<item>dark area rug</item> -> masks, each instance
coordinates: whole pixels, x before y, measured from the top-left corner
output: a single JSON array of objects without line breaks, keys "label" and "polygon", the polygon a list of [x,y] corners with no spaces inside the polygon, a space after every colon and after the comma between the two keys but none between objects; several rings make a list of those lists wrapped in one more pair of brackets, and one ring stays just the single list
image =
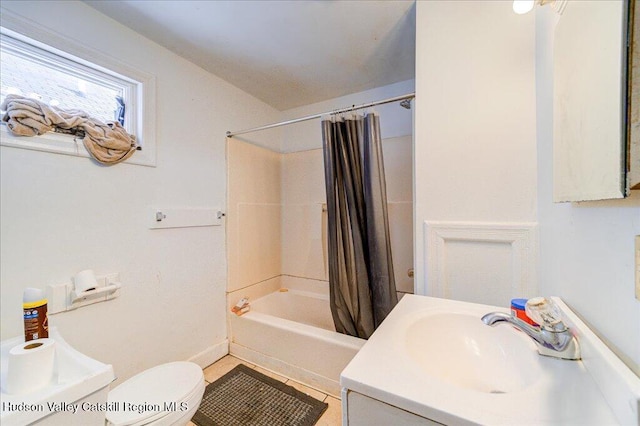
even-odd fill
[{"label": "dark area rug", "polygon": [[244,365],[238,365],[234,369],[206,387],[201,405],[191,421],[201,426],[311,426],[315,424],[329,405],[309,396],[283,383],[262,374]]}]

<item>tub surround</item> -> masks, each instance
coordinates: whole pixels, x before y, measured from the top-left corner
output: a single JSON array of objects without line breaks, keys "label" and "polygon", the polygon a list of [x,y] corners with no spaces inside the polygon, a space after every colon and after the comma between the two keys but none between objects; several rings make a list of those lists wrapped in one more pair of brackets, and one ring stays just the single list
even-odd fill
[{"label": "tub surround", "polygon": [[[306,151],[286,153],[282,159],[282,274],[328,281],[328,270],[326,237],[327,227],[327,216],[321,209],[326,202],[323,153],[322,149],[314,149]],[[414,287],[413,278],[408,275],[408,271],[413,268],[413,226],[412,163],[412,140],[411,135],[384,139],[383,144],[390,232],[394,266],[394,273],[397,290],[403,293],[413,293]],[[381,125],[387,117],[381,115]]]},{"label": "tub surround", "polygon": [[228,200],[227,229],[227,249],[228,271],[227,292],[243,289],[281,275],[281,217],[282,217],[280,184],[281,180],[281,159],[278,153],[233,138],[227,140],[228,184],[227,193]]},{"label": "tub surround", "polygon": [[[582,351],[582,361],[566,361],[538,355],[535,347],[529,337],[509,327],[491,328],[481,323],[480,317],[489,312],[509,310],[505,308],[420,296],[408,295],[403,298],[358,354],[342,373],[341,384],[343,388],[343,413],[349,413],[344,424],[360,425],[379,405],[382,413],[397,412],[412,413],[405,424],[428,424],[432,421],[445,424],[576,424],[591,425],[614,424],[637,424],[640,395],[640,381],[593,333],[560,299],[553,298],[563,312],[564,321],[576,336]],[[512,381],[510,377],[498,377],[502,383],[511,383],[512,387],[494,391],[479,388],[466,382],[455,383],[429,372],[409,351],[411,339],[419,339],[419,330],[411,327],[423,319],[437,314],[477,316],[480,325],[479,332],[511,333],[507,339],[519,339],[523,341],[506,343],[509,349],[516,346],[525,351],[519,356],[525,357],[512,373],[517,380]],[[539,370],[539,374],[532,375],[519,365],[530,366],[531,370]],[[424,351],[424,363],[430,364],[430,352]],[[473,356],[488,356],[479,347]],[[351,414],[362,413],[365,417],[351,419]],[[451,357],[451,362],[460,357]]]}]

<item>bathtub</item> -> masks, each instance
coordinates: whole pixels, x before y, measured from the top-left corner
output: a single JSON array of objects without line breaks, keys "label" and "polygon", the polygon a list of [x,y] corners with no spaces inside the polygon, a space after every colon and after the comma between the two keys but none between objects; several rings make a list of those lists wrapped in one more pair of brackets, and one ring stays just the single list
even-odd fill
[{"label": "bathtub", "polygon": [[328,283],[283,276],[282,285],[288,291],[275,291],[251,301],[251,311],[241,316],[230,314],[230,325],[231,333],[230,354],[332,395],[339,397],[340,393],[339,377],[341,372],[364,344],[365,340],[337,333],[334,327],[329,305]]}]

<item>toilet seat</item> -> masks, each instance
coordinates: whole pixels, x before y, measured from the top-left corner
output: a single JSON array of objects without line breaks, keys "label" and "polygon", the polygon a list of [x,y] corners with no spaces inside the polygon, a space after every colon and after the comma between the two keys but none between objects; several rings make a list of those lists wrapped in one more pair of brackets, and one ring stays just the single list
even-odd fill
[{"label": "toilet seat", "polygon": [[109,392],[106,416],[109,424],[120,426],[145,425],[173,414],[181,415],[194,404],[195,399],[198,404],[204,390],[204,379],[202,369],[197,365],[191,362],[174,362],[160,365],[144,371],[129,379]]}]

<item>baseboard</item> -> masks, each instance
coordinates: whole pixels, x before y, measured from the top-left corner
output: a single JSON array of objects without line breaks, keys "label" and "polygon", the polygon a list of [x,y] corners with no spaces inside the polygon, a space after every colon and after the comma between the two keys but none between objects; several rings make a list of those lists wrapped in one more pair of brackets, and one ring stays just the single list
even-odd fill
[{"label": "baseboard", "polygon": [[283,376],[340,399],[340,394],[341,390],[339,382],[336,381],[283,361],[266,355],[243,346],[232,342],[229,349],[230,354],[245,361],[255,364],[261,367]]},{"label": "baseboard", "polygon": [[203,351],[195,355],[188,360],[197,364],[203,369],[208,366],[212,364],[223,357],[229,353],[229,340],[225,338],[225,340],[207,348]]}]

